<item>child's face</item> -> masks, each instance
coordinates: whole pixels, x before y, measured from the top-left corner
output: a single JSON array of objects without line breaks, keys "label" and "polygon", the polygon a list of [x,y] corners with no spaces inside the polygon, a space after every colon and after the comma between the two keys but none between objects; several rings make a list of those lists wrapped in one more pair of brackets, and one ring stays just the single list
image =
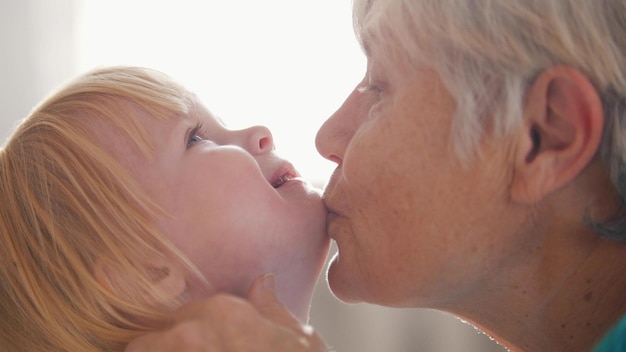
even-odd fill
[{"label": "child's face", "polygon": [[[134,155],[131,167],[149,194],[172,215],[159,223],[161,229],[200,269],[216,291],[224,291],[244,295],[253,279],[266,272],[276,273],[278,295],[291,311],[302,318],[306,317],[310,297],[328,252],[329,240],[326,234],[326,210],[321,200],[320,193],[300,178],[293,166],[275,153],[270,130],[258,126],[236,131],[228,129],[199,103],[198,108],[185,119],[159,121],[141,112],[137,117],[149,132],[157,147],[156,159],[152,162]],[[192,298],[207,294],[194,288],[192,283],[189,287]]]}]

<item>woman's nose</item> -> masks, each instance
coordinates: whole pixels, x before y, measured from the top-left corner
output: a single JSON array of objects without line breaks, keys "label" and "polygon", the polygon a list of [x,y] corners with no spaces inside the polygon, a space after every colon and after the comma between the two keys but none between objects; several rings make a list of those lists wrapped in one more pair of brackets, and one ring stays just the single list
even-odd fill
[{"label": "woman's nose", "polygon": [[244,139],[242,147],[248,151],[251,155],[257,155],[272,151],[275,149],[273,138],[271,132],[267,127],[263,126],[253,126],[242,131],[244,135]]},{"label": "woman's nose", "polygon": [[355,89],[346,100],[343,104],[331,117],[327,119],[319,130],[316,137],[316,147],[319,153],[325,158],[338,164],[341,164],[347,147],[360,123],[365,115],[363,109],[362,93]]}]

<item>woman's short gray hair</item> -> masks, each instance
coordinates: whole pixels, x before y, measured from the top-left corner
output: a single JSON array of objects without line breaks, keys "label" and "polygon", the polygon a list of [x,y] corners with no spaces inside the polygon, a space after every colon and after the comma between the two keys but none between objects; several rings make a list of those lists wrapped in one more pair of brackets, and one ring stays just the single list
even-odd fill
[{"label": "woman's short gray hair", "polygon": [[[521,110],[526,88],[540,72],[554,65],[567,65],[582,71],[596,87],[602,99],[605,116],[605,129],[601,147],[601,154],[610,171],[612,179],[624,201],[626,194],[626,26],[626,1],[618,0],[580,1],[576,0],[526,0],[522,1],[500,0],[354,0],[354,23],[358,38],[379,37],[390,52],[399,53],[412,65],[434,68],[457,102],[453,143],[461,158],[469,158],[489,125],[496,134],[506,134],[522,122]],[[596,230],[608,237],[626,239],[626,220],[614,224],[593,225]],[[392,61],[398,56],[390,55]]]}]

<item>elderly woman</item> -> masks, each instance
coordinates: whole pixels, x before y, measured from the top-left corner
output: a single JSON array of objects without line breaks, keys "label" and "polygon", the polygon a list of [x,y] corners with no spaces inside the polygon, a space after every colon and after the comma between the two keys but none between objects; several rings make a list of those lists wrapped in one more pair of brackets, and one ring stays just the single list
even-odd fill
[{"label": "elderly woman", "polygon": [[[316,145],[322,155],[338,164],[325,192],[329,234],[336,242],[339,250],[328,271],[329,288],[342,300],[398,307],[424,307],[447,311],[469,321],[512,351],[590,351],[626,313],[626,236],[624,212],[626,140],[626,2],[621,0],[589,1],[558,0],[494,1],[420,0],[354,0],[355,27],[369,62],[364,79],[319,132]],[[137,340],[128,348],[131,352],[156,343],[166,351],[167,342],[184,337],[212,351],[244,351],[243,339],[256,351],[321,350],[321,339],[287,318],[265,289],[251,291],[252,305],[225,296],[202,302],[194,315],[183,315],[180,319],[197,329],[174,329]],[[248,330],[237,334],[238,326],[257,326],[254,340]],[[190,339],[200,331],[209,331],[211,339]],[[281,348],[289,341],[299,341],[300,347]],[[618,340],[622,323],[608,338]]]}]

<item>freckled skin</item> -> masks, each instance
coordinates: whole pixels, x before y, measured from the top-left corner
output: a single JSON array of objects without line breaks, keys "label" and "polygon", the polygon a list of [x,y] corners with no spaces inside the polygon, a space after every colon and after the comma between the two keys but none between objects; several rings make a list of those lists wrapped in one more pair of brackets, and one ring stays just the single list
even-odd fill
[{"label": "freckled skin", "polygon": [[[353,93],[339,110],[327,121],[318,134],[318,148],[325,157],[341,160],[325,191],[325,202],[330,211],[328,230],[331,237],[337,241],[339,252],[332,262],[328,275],[330,287],[342,300],[365,301],[394,306],[444,306],[462,291],[468,293],[482,286],[490,277],[491,269],[519,256],[502,248],[500,241],[486,234],[504,231],[503,225],[520,220],[500,209],[498,200],[503,203],[509,175],[500,171],[507,154],[506,144],[496,149],[484,148],[484,158],[466,168],[459,163],[450,143],[450,127],[455,104],[433,72],[425,70],[419,72],[419,85],[415,81],[390,83],[394,88],[394,95],[376,100],[366,93]],[[337,135],[347,136],[349,142],[338,141]],[[520,242],[516,250],[530,246]],[[496,216],[500,222],[491,221]]]},{"label": "freckled skin", "polygon": [[[529,123],[505,136],[485,135],[478,144],[479,155],[466,164],[460,163],[451,143],[455,103],[435,72],[426,68],[408,69],[400,64],[392,68],[379,66],[380,48],[374,43],[368,43],[368,72],[358,88],[376,82],[382,89],[356,89],[320,129],[316,141],[319,153],[338,164],[323,195],[329,211],[328,233],[337,243],[338,252],[328,268],[329,287],[342,300],[352,302],[362,301],[396,307],[427,307],[451,312],[475,324],[514,351],[566,350],[586,351],[626,309],[626,303],[620,287],[626,290],[626,280],[607,281],[606,263],[620,263],[619,267],[626,269],[625,246],[603,241],[581,221],[590,204],[600,204],[593,210],[598,214],[612,214],[616,194],[604,165],[598,159],[584,159],[588,164],[570,182],[546,191],[555,178],[566,174],[553,165],[570,156],[548,141],[541,149],[533,145],[546,140],[546,134],[531,133]],[[529,91],[536,92],[524,107],[524,119],[535,119],[552,110],[546,106],[542,81],[538,79]],[[569,71],[547,72],[541,78],[558,77],[560,83],[579,78]],[[596,304],[594,292],[601,291],[610,288],[606,302],[616,302],[617,307]],[[592,85],[577,86],[593,99]],[[592,130],[597,141],[602,125],[594,124]],[[586,154],[592,158],[596,150],[589,142]],[[576,131],[584,135],[591,124]],[[553,160],[542,165],[532,160]],[[550,104],[564,101],[556,98]],[[545,169],[532,169],[536,164]],[[611,271],[620,270],[611,265]]]}]

